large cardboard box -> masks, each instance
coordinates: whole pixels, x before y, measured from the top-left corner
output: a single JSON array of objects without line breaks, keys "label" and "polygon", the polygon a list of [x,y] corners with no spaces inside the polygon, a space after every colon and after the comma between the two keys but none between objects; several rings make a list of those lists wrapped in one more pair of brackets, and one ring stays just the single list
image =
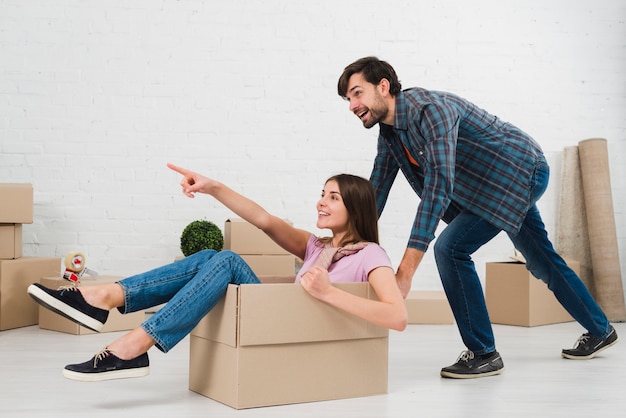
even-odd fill
[{"label": "large cardboard box", "polygon": [[405,304],[409,318],[409,324],[454,324],[454,317],[445,293],[443,291],[431,290],[411,290],[405,299]]},{"label": "large cardboard box", "polygon": [[27,293],[27,289],[30,284],[40,281],[43,276],[60,275],[61,263],[61,258],[26,257],[22,257],[14,260],[0,260],[0,330],[5,330],[38,324],[38,305]]},{"label": "large cardboard box", "polygon": [[33,223],[33,188],[31,184],[13,183],[0,183],[0,209],[0,223],[9,223],[28,224]]},{"label": "large cardboard box", "polygon": [[[265,284],[230,285],[224,297],[191,333],[189,389],[237,409],[364,396],[388,393],[388,330],[371,324],[357,317],[332,307],[310,296],[300,285],[291,283],[274,283],[264,280]],[[335,286],[364,297],[376,297],[368,283],[340,283]],[[293,282],[293,276],[273,280]]]},{"label": "large cardboard box", "polygon": [[272,254],[291,255],[291,254],[278,245],[261,230],[247,221],[237,218],[232,218],[225,221],[224,236],[224,249],[231,250],[241,255],[268,255]]},{"label": "large cardboard box", "polygon": [[22,257],[22,224],[0,224],[0,259],[14,259]]},{"label": "large cardboard box", "polygon": [[[569,314],[560,304],[544,282],[535,278],[527,269],[523,262],[515,261],[491,262],[486,264],[486,302],[492,324],[499,324],[523,326],[527,327],[574,321]],[[578,275],[580,270],[580,265],[578,261],[565,259],[567,263]]]},{"label": "large cardboard box", "polygon": [[[39,308],[39,328],[78,335],[93,334],[96,332],[77,324],[72,321],[41,306]],[[116,308],[110,311],[108,319],[100,332],[106,332],[130,330],[139,326],[146,318],[145,311],[140,311],[122,315]],[[123,277],[109,276],[100,276],[96,279],[83,277],[78,285],[79,287],[113,283],[121,279]],[[43,277],[40,281],[41,284],[49,288],[56,289],[62,286],[72,285],[72,283],[59,276],[54,277]]]}]

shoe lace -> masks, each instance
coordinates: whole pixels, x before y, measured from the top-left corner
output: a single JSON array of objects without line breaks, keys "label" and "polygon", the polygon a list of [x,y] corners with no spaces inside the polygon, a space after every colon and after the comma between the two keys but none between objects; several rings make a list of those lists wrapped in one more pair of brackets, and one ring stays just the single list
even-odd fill
[{"label": "shoe lace", "polygon": [[59,287],[58,288],[57,290],[62,292],[68,290],[73,291],[77,289],[77,288],[76,284],[71,284],[69,285],[63,285]]},{"label": "shoe lace", "polygon": [[110,350],[106,347],[95,354],[94,359],[94,368],[98,367],[97,366],[98,361],[101,361],[107,357],[111,354]]},{"label": "shoe lace", "polygon": [[460,355],[457,360],[457,362],[464,361],[462,362],[467,362],[473,359],[474,359],[475,355],[471,350],[464,350]]},{"label": "shoe lace", "polygon": [[586,334],[581,335],[578,339],[574,345],[574,348],[578,348],[578,347],[587,343],[591,336],[589,333],[584,333]]}]

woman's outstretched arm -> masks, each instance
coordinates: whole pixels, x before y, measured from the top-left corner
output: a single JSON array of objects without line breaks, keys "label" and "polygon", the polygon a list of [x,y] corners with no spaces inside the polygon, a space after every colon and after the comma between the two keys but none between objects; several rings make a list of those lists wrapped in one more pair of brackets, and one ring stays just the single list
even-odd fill
[{"label": "woman's outstretched arm", "polygon": [[284,249],[301,258],[304,257],[307,242],[310,236],[309,232],[295,228],[282,219],[271,214],[258,204],[250,199],[238,193],[219,181],[211,179],[193,171],[168,163],[168,167],[182,175],[181,185],[183,193],[190,198],[194,198],[196,193],[209,194],[240,217],[264,231],[271,238]]}]

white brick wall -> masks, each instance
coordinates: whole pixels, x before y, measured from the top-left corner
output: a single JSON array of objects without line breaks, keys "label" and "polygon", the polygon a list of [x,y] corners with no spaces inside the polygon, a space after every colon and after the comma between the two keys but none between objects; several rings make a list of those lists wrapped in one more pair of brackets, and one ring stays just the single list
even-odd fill
[{"label": "white brick wall", "polygon": [[[297,226],[314,230],[314,206],[324,179],[344,170],[368,177],[375,150],[376,129],[366,132],[336,94],[336,81],[344,66],[363,55],[377,55],[394,65],[405,87],[414,85],[456,92],[533,134],[544,147],[553,166],[551,185],[540,205],[550,232],[555,231],[561,150],[593,136],[609,139],[613,194],[622,268],[626,272],[626,161],[626,4],[621,0],[530,0],[525,2],[492,0],[420,1],[320,1],[305,3],[280,0],[219,2],[196,0],[128,1],[0,0],[0,182],[31,182],[35,189],[35,223],[24,227],[25,255],[62,256],[71,249],[86,252],[90,267],[105,274],[131,274],[169,262],[179,254],[179,236],[187,222],[205,217],[221,225],[231,214],[204,195],[192,201],[179,193],[179,177],[164,166],[169,161],[215,177],[257,200],[273,213],[291,218]],[[417,199],[400,178],[381,221],[382,240],[396,265],[404,250]],[[513,246],[501,235],[475,255],[482,276],[485,262],[509,256]],[[431,253],[414,280],[414,288],[440,288]]]}]

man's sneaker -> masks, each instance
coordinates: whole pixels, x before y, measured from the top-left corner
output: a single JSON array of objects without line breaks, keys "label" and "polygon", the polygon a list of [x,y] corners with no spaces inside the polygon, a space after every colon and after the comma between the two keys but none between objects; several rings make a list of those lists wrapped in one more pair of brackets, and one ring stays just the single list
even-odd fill
[{"label": "man's sneaker", "polygon": [[49,289],[37,283],[28,286],[27,293],[39,304],[77,323],[94,331],[99,332],[102,328],[108,317],[109,311],[95,307],[87,303],[78,289],[74,287],[63,287],[58,290]]},{"label": "man's sneaker", "polygon": [[450,366],[443,368],[440,373],[442,377],[465,379],[485,377],[500,374],[504,369],[503,361],[500,355],[497,351],[493,352],[490,356],[484,359],[475,355],[471,350],[465,350],[459,357],[456,363]]},{"label": "man's sneaker", "polygon": [[618,336],[613,326],[610,326],[610,333],[606,338],[602,339],[587,333],[583,334],[577,341],[572,349],[562,349],[562,357],[570,359],[579,360],[591,359],[598,353],[616,344],[618,340]]},{"label": "man's sneaker", "polygon": [[65,378],[81,381],[101,381],[127,378],[142,377],[149,374],[149,361],[148,354],[145,353],[131,360],[123,360],[119,358],[105,347],[90,360],[83,363],[64,366],[63,374]]}]

